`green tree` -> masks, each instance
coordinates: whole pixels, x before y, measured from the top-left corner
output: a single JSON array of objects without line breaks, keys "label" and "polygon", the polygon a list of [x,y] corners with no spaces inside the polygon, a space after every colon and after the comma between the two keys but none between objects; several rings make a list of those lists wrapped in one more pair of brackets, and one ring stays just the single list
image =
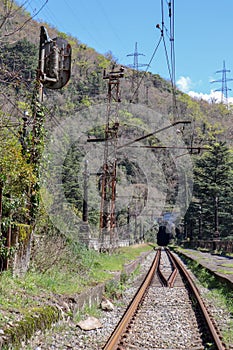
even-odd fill
[{"label": "green tree", "polygon": [[[0,56],[2,65],[6,67],[8,71],[9,76],[11,71],[15,74],[15,78],[20,79],[18,78],[29,79],[35,78],[37,64],[38,58],[38,50],[36,46],[24,39],[12,44],[5,44],[0,50]],[[12,75],[11,78],[12,80]]]},{"label": "green tree", "polygon": [[1,129],[0,132],[0,181],[0,258],[0,269],[6,268],[6,259],[9,255],[11,250],[9,249],[12,245],[13,240],[15,243],[15,236],[12,230],[12,226],[17,227],[30,221],[30,200],[28,190],[35,182],[35,177],[32,166],[28,164],[22,154],[22,149],[17,137],[5,129]]},{"label": "green tree", "polygon": [[217,231],[219,232],[221,237],[225,237],[231,233],[233,228],[233,223],[232,219],[233,207],[232,203],[233,197],[233,161],[232,154],[224,142],[215,142],[210,147],[209,151],[205,152],[201,157],[197,158],[194,170],[194,200],[191,204],[186,216],[186,220],[189,226],[189,230],[192,236],[202,236],[198,238],[212,238]]},{"label": "green tree", "polygon": [[78,175],[80,174],[80,163],[83,157],[82,151],[78,147],[77,145],[73,144],[68,152],[65,160],[63,166],[63,184],[65,196],[69,203],[81,213],[82,213],[83,197],[83,190],[82,186],[80,187]]}]

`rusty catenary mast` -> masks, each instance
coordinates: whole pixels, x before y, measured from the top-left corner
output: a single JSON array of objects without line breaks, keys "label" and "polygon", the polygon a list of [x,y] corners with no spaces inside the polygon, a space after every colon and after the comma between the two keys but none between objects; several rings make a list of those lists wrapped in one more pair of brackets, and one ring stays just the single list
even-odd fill
[{"label": "rusty catenary mast", "polygon": [[102,168],[101,183],[101,194],[100,217],[100,241],[102,250],[105,246],[107,237],[109,237],[110,248],[114,248],[116,238],[115,235],[115,228],[116,224],[115,213],[116,187],[116,149],[118,137],[119,120],[118,119],[118,111],[120,99],[120,78],[122,78],[124,74],[124,68],[121,67],[118,71],[113,70],[107,74],[104,70],[104,74],[103,79],[108,80],[108,93],[107,112],[105,130],[104,160]]}]

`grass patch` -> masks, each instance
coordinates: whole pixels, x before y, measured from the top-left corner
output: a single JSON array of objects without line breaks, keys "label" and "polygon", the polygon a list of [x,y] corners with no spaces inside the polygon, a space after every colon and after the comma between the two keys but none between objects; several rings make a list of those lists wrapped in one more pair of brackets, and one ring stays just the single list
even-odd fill
[{"label": "grass patch", "polygon": [[101,316],[101,310],[98,306],[94,304],[94,305],[90,306],[92,307],[85,305],[83,309],[84,310],[81,310],[75,314],[74,319],[73,319],[75,323],[77,323],[82,320],[86,318],[88,316],[92,316],[98,318],[102,317]]},{"label": "grass patch", "polygon": [[218,294],[221,298],[221,300],[225,301],[225,305],[229,311],[233,314],[233,307],[232,290],[227,284],[218,280],[213,274],[203,267],[197,262],[185,259],[185,261],[187,265],[195,275],[203,286],[207,288],[211,291],[215,291],[217,296]]},{"label": "grass patch", "polygon": [[112,279],[112,273],[116,271],[122,271],[124,265],[138,256],[145,251],[152,250],[151,246],[145,244],[119,249],[111,255],[90,250],[77,244],[72,244],[61,256],[59,261],[52,265],[48,268],[43,264],[43,271],[40,270],[40,265],[31,264],[30,270],[22,277],[13,277],[9,271],[0,274],[0,328],[4,326],[7,322],[11,322],[18,318],[19,315],[25,315],[30,308],[44,305],[48,299],[62,295],[69,296],[80,293],[84,289],[92,286]]},{"label": "grass patch", "polygon": [[196,256],[200,256],[199,250],[194,251],[196,250],[189,251],[191,250],[189,249],[179,248],[179,251],[183,251],[182,252]]},{"label": "grass patch", "polygon": [[218,274],[219,273],[226,274],[233,274],[233,271],[221,269],[217,269]]},{"label": "grass patch", "polygon": [[221,266],[226,267],[228,267],[233,268],[233,264],[231,263],[224,263],[226,264],[221,264]]},{"label": "grass patch", "polygon": [[153,245],[148,244],[144,243],[146,244],[143,244],[131,246],[126,247],[118,248],[118,252],[117,253],[119,252],[124,255],[129,259],[132,260],[134,259],[142,253],[145,252],[151,251],[154,247]]},{"label": "grass patch", "polygon": [[108,281],[105,286],[105,295],[108,299],[115,300],[119,300],[123,295],[124,290],[127,288],[128,284],[129,276],[124,272],[122,272],[119,281],[113,280]]},{"label": "grass patch", "polygon": [[150,251],[154,248],[146,243],[141,245],[132,246],[128,247],[124,247],[117,249],[117,251],[110,255],[106,253],[98,254],[96,257],[95,261],[92,266],[91,276],[95,279],[95,281],[101,282],[105,281],[111,277],[111,272],[122,271],[124,267],[124,265],[136,259],[140,254],[144,252]]}]

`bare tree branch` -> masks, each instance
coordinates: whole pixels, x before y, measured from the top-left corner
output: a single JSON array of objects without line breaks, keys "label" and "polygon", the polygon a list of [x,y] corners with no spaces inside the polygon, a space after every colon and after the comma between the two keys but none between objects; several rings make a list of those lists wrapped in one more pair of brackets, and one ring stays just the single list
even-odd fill
[{"label": "bare tree branch", "polygon": [[[15,9],[13,5],[14,5],[14,1],[12,0],[9,1],[7,0],[5,2],[5,13],[0,24],[0,31],[9,19],[14,17],[20,9],[21,10],[25,6],[28,1],[29,0],[25,0],[22,5],[21,5]],[[45,1],[42,5],[31,17],[26,20],[19,26],[10,32],[8,33],[3,34],[3,37],[8,37],[18,32],[24,28],[26,24],[30,22],[32,19],[36,17],[45,6],[47,4],[48,0],[45,0]]]}]

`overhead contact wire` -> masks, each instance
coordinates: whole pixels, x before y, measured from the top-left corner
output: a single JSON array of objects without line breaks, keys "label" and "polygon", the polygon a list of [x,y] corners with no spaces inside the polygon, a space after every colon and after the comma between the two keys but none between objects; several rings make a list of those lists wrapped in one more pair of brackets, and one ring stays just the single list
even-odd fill
[{"label": "overhead contact wire", "polygon": [[169,36],[171,48],[170,57],[170,63],[169,61],[169,57],[164,36],[164,26],[165,28],[164,21],[164,10],[163,1],[165,0],[161,0],[161,7],[162,27],[161,32],[163,39],[164,46],[167,65],[171,82],[172,88],[172,94],[173,114],[173,119],[175,118],[174,117],[177,112],[176,94],[175,75],[175,58],[174,39],[174,0],[167,2],[169,10],[170,30]]}]

